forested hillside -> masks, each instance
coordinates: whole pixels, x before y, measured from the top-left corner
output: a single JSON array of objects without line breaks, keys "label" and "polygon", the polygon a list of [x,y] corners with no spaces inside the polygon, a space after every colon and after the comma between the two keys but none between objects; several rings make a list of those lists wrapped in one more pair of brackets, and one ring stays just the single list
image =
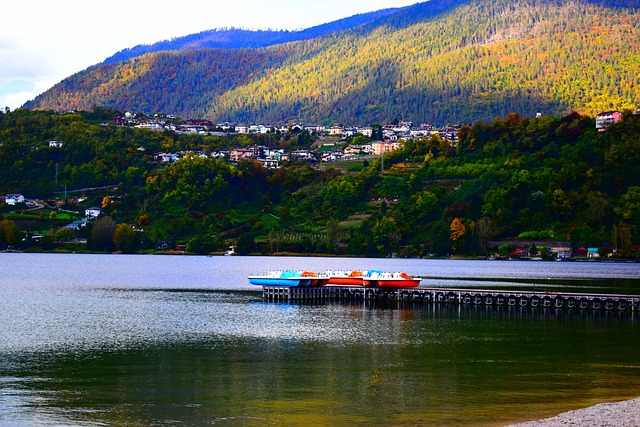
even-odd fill
[{"label": "forested hillside", "polygon": [[[0,194],[21,193],[30,198],[49,199],[49,208],[30,211],[25,207],[0,206],[0,245],[29,246],[29,236],[41,232],[50,237],[32,247],[51,249],[74,237],[88,237],[90,250],[156,250],[161,243],[182,244],[192,253],[210,253],[234,244],[240,253],[296,252],[367,256],[414,256],[487,253],[490,241],[518,238],[567,241],[574,247],[588,246],[630,257],[634,246],[640,244],[640,116],[625,111],[624,119],[604,132],[596,132],[593,118],[573,113],[561,118],[548,116],[532,119],[510,114],[503,119],[462,127],[457,145],[435,136],[405,143],[403,148],[384,156],[384,169],[380,159],[359,160],[339,169],[327,165],[320,169],[301,163],[288,163],[278,169],[264,169],[258,161],[242,161],[237,164],[205,155],[226,148],[256,143],[273,146],[286,146],[294,134],[219,137],[176,134],[100,125],[118,112],[98,109],[93,112],[61,115],[47,111],[20,110],[0,115]],[[81,213],[90,206],[102,207],[102,217],[77,231],[66,229],[68,211]],[[174,163],[161,163],[153,157],[157,151],[181,152],[192,152]],[[50,140],[60,141],[62,146],[50,146]]]},{"label": "forested hillside", "polygon": [[502,117],[514,111],[524,116],[533,116],[538,112],[549,115],[561,116],[573,111],[592,116],[604,110],[632,108],[640,105],[640,22],[637,2],[577,0],[573,1],[495,0],[435,0],[399,10],[366,25],[308,40],[276,45],[265,48],[233,50],[210,49],[156,52],[120,62],[97,65],[70,77],[25,106],[34,109],[91,109],[93,105],[149,113],[166,112],[188,117],[207,118],[215,122],[286,122],[368,124],[396,117],[420,123],[468,123]]}]

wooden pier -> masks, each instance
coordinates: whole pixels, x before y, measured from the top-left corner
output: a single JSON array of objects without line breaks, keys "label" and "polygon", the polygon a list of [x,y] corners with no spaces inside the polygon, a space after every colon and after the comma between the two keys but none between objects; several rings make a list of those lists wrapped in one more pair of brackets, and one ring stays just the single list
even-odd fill
[{"label": "wooden pier", "polygon": [[510,306],[517,307],[592,310],[623,311],[640,311],[640,295],[565,293],[530,291],[484,290],[468,289],[420,288],[395,289],[332,286],[318,287],[272,287],[264,286],[263,291],[263,298],[268,301],[278,302],[301,301],[366,301],[407,302],[425,304],[462,304],[492,306]]}]

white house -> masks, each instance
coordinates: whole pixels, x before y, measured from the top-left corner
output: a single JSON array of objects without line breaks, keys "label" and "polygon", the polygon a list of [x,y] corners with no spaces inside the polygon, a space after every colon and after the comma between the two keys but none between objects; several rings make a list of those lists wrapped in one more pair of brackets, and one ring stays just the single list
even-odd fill
[{"label": "white house", "polygon": [[268,125],[261,125],[260,128],[260,134],[266,134],[273,130],[272,126]]},{"label": "white house", "polygon": [[414,138],[427,137],[431,135],[433,130],[433,127],[429,125],[422,124],[417,128],[411,130],[410,133]]},{"label": "white house", "polygon": [[551,253],[555,253],[557,256],[557,260],[559,260],[571,258],[572,252],[570,247],[550,247],[549,249]]},{"label": "white house", "polygon": [[345,154],[341,151],[330,151],[322,154],[322,156],[321,161],[326,162],[330,162],[339,160],[343,158]]},{"label": "white house", "polygon": [[402,122],[397,125],[392,128],[392,129],[394,133],[405,134],[410,132],[411,130],[411,123],[409,122]]},{"label": "white house", "polygon": [[19,194],[9,194],[5,196],[5,203],[8,205],[14,206],[18,203],[24,203],[25,199],[23,195]]},{"label": "white house", "polygon": [[353,157],[359,155],[362,150],[362,145],[347,145],[344,149],[344,155],[347,157]]},{"label": "white house", "polygon": [[588,248],[587,255],[588,258],[600,258],[599,249],[597,248]]},{"label": "white house", "polygon": [[101,213],[101,209],[96,207],[90,207],[92,208],[87,208],[85,211],[85,217],[88,219],[94,219],[98,217]]},{"label": "white house", "polygon": [[177,161],[179,157],[177,154],[173,153],[159,153],[155,155],[155,158],[160,161],[165,163],[170,162],[175,162]]},{"label": "white house", "polygon": [[75,230],[80,230],[80,228],[82,228],[86,227],[87,223],[87,221],[77,220],[78,221],[73,221],[73,222],[63,227],[63,228],[67,228]]},{"label": "white house", "polygon": [[134,126],[137,128],[152,130],[160,131],[164,130],[164,126],[161,124],[157,122],[144,122]]},{"label": "white house", "polygon": [[372,137],[373,133],[373,128],[369,127],[358,127],[357,130],[357,132],[363,135],[363,136]]},{"label": "white house", "polygon": [[304,129],[311,133],[317,134],[326,132],[325,131],[325,127],[323,126],[305,126],[305,128]]},{"label": "white house", "polygon": [[372,143],[367,143],[362,145],[362,151],[367,154],[369,154],[373,153],[373,147]]},{"label": "white house", "polygon": [[347,138],[356,136],[357,130],[358,129],[352,128],[348,129],[344,129],[342,133],[342,138]]}]

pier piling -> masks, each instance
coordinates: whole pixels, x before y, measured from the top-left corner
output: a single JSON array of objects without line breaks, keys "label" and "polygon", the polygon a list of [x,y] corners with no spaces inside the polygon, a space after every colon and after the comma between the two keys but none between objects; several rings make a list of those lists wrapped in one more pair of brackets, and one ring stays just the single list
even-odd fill
[{"label": "pier piling", "polygon": [[516,306],[520,307],[618,311],[640,311],[640,295],[564,293],[528,291],[485,290],[467,289],[420,288],[394,289],[334,286],[314,287],[289,287],[263,286],[263,298],[267,301],[279,302],[300,301],[368,301],[391,302],[406,302],[426,304],[461,304],[495,306]]}]

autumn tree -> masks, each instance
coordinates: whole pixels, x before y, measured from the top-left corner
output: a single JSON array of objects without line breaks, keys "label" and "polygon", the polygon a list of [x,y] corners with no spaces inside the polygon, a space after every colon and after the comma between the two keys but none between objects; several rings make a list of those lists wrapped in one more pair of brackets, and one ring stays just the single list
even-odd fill
[{"label": "autumn tree", "polygon": [[462,239],[465,235],[467,231],[465,225],[461,222],[459,218],[455,217],[450,226],[450,232],[451,230],[450,239],[452,241],[454,250],[458,248],[463,244]]},{"label": "autumn tree", "polygon": [[109,196],[105,196],[102,201],[101,204],[101,208],[104,209],[108,207],[111,203],[111,199]]}]

